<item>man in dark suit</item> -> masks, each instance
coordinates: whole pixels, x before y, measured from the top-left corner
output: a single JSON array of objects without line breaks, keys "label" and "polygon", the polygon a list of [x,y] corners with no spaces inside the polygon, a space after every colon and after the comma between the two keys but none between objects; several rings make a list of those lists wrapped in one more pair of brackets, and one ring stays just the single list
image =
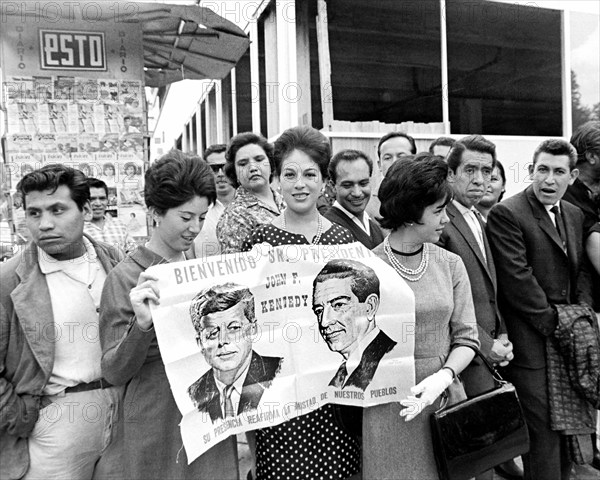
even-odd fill
[{"label": "man in dark suit", "polygon": [[536,149],[530,169],[533,184],[520,193],[494,206],[488,216],[487,231],[496,264],[498,278],[499,306],[507,326],[508,333],[514,344],[514,359],[507,368],[506,376],[515,384],[525,413],[531,440],[530,451],[524,457],[525,479],[564,480],[569,478],[571,464],[565,437],[551,428],[547,378],[546,340],[556,329],[558,319],[555,305],[591,301],[591,291],[588,272],[583,267],[582,223],[583,215],[579,208],[561,200],[567,188],[576,179],[578,172],[575,168],[576,153],[572,146],[563,140],[545,140]]},{"label": "man in dark suit", "polygon": [[[447,205],[447,214],[450,221],[445,227],[439,241],[440,246],[460,256],[464,263],[469,276],[475,308],[481,351],[491,363],[505,365],[513,358],[512,345],[508,339],[496,302],[497,291],[495,266],[483,223],[474,207],[482,198],[487,190],[496,161],[496,146],[480,135],[473,135],[464,138],[455,143],[447,158],[450,171],[450,181],[455,198]],[[460,374],[467,393],[471,398],[494,387],[494,379],[478,357]]]},{"label": "man in dark suit", "polygon": [[373,171],[373,162],[365,153],[357,150],[342,150],[332,157],[328,168],[329,178],[335,189],[336,199],[333,205],[327,211],[324,216],[331,221],[347,228],[358,242],[371,250],[383,241],[384,235],[378,224],[371,219],[365,210],[371,197],[371,178]]},{"label": "man in dark suit", "polygon": [[[480,135],[471,135],[456,142],[446,158],[450,171],[450,182],[453,190],[454,198],[447,206],[446,212],[450,221],[445,227],[438,243],[441,247],[460,256],[464,263],[470,280],[482,353],[492,364],[506,365],[513,358],[512,345],[508,339],[496,302],[497,290],[495,266],[482,220],[474,207],[483,198],[490,183],[493,170],[496,164],[496,146]],[[461,375],[467,395],[473,397],[490,390],[494,387],[494,381],[489,371],[477,356]],[[503,468],[504,472],[512,472],[518,477],[522,474],[515,462],[507,462]],[[489,470],[477,476],[477,480],[492,480],[494,470]]]},{"label": "man in dark suit", "polygon": [[329,385],[343,389],[352,386],[364,391],[372,380],[379,364],[384,355],[392,350],[397,343],[376,326],[375,319],[380,297],[379,280],[374,270],[358,261],[350,260],[334,260],[327,263],[315,278],[313,285],[313,310],[319,323],[319,331],[331,350],[340,353],[344,359]]},{"label": "man in dark suit", "polygon": [[598,199],[600,192],[600,121],[591,121],[584,124],[573,133],[570,142],[577,151],[578,157],[576,166],[580,174],[568,188],[564,196],[565,200],[579,207],[584,212],[584,234],[588,233],[590,228],[600,220],[600,203]]},{"label": "man in dark suit", "polygon": [[[577,151],[578,155],[577,166],[579,173],[573,184],[568,187],[563,199],[580,208],[584,214],[584,236],[589,235],[592,228],[600,222],[600,121],[589,121],[579,127],[571,137],[570,142]],[[593,298],[595,303],[593,307],[596,312],[600,312],[600,276],[596,270],[592,269]],[[600,455],[596,435],[592,436],[592,442],[594,451],[593,466],[600,471]]]},{"label": "man in dark suit", "polygon": [[205,289],[195,296],[190,305],[190,315],[197,334],[197,341],[207,362],[212,368],[188,388],[188,393],[199,412],[208,412],[212,421],[234,416],[257,408],[263,394],[279,371],[282,361],[280,357],[263,357],[252,350],[252,339],[257,329],[254,308],[254,297],[248,288],[232,283],[227,283]]}]

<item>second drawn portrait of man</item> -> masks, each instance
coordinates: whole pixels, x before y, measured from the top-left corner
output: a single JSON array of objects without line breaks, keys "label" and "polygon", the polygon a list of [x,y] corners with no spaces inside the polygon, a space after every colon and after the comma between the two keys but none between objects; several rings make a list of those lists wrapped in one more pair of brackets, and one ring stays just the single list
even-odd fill
[{"label": "second drawn portrait of man", "polygon": [[328,262],[313,280],[313,311],[317,318],[320,333],[331,351],[339,353],[343,359],[337,371],[328,384],[341,389],[354,387],[364,391],[371,382],[383,357],[398,344],[376,325],[375,317],[380,305],[380,282],[375,270],[358,261],[341,259]]}]

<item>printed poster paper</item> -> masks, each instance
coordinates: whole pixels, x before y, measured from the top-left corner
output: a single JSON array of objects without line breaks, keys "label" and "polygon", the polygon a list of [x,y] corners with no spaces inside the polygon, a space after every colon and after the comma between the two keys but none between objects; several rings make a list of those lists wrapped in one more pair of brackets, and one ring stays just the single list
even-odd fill
[{"label": "printed poster paper", "polygon": [[274,248],[263,244],[246,253],[225,255],[151,267],[147,272],[158,277],[161,304],[153,307],[153,319],[161,353],[174,397],[183,416],[181,431],[189,462],[230,435],[277,424],[312,411],[328,403],[369,406],[398,401],[406,396],[415,381],[414,362],[414,297],[412,291],[393,269],[359,243],[347,245],[319,246],[283,246]]}]

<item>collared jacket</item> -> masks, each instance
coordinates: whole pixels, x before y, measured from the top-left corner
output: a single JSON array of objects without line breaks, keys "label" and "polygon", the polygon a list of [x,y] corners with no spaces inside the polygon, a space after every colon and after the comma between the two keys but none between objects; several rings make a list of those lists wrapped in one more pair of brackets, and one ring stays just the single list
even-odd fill
[{"label": "collared jacket", "polygon": [[258,225],[263,224],[269,224],[273,219],[281,214],[285,207],[282,196],[276,192],[272,191],[274,202],[277,208],[275,209],[261,201],[251,192],[240,186],[236,191],[233,201],[227,206],[217,225],[217,236],[221,249],[221,253],[236,253],[242,251],[242,246],[247,237],[251,234]]},{"label": "collared jacket", "polygon": [[557,325],[557,315],[554,305],[584,302],[592,305],[592,293],[590,271],[584,259],[583,236],[583,214],[580,209],[565,201],[559,202],[564,222],[567,248],[565,252],[562,241],[545,208],[536,197],[531,185],[523,191],[495,205],[488,216],[487,232],[497,271],[499,307],[505,321],[508,333],[513,345],[514,358],[510,364],[521,368],[536,369],[546,368],[546,338],[553,333]]},{"label": "collared jacket", "polygon": [[139,328],[129,296],[130,290],[136,286],[140,274],[151,266],[168,262],[164,258],[144,246],[140,246],[132,252],[107,276],[102,293],[100,321],[100,339],[102,350],[102,373],[104,378],[113,385],[126,385],[123,402],[124,424],[124,455],[127,459],[125,476],[128,480],[165,479],[175,480],[192,479],[208,479],[233,480],[239,477],[235,436],[225,439],[188,465],[179,426],[183,418],[175,401],[161,356],[154,327],[146,331]]},{"label": "collared jacket", "polygon": [[[50,295],[45,276],[39,268],[37,246],[30,242],[20,254],[12,258],[0,267],[0,479],[19,479],[26,473],[29,465],[27,438],[35,425],[39,412],[39,400],[51,374],[54,362],[53,319]],[[104,269],[108,273],[121,259],[120,253],[106,244],[98,243],[88,237],[92,244]]]}]

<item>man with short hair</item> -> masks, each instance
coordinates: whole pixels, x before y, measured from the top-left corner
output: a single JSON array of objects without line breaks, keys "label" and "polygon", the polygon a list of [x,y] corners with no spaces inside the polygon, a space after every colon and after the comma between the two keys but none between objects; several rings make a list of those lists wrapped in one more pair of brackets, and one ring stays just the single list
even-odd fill
[{"label": "man with short hair", "polygon": [[392,350],[397,343],[393,340],[376,325],[375,316],[380,304],[380,282],[374,270],[368,266],[353,260],[333,260],[328,262],[315,278],[313,285],[313,310],[317,318],[320,333],[331,351],[337,351],[344,359],[329,385],[340,388],[355,387],[364,391],[371,382],[383,356]]},{"label": "man with short hair", "polygon": [[97,241],[106,243],[116,248],[120,248],[124,251],[129,251],[135,247],[135,244],[129,236],[126,226],[118,219],[107,213],[108,201],[108,188],[105,182],[95,178],[88,177],[87,181],[90,192],[91,219],[85,222],[84,229],[84,233]]},{"label": "man with short hair", "polygon": [[455,143],[456,141],[449,137],[438,137],[430,144],[429,148],[429,152],[436,156],[440,156],[446,158],[449,152]]},{"label": "man with short hair", "polygon": [[[584,236],[589,235],[591,229],[600,222],[600,121],[589,121],[578,128],[571,137],[570,142],[578,152],[577,167],[579,174],[573,183],[568,187],[563,199],[580,208],[584,214]],[[596,312],[600,312],[600,275],[592,268],[593,297],[595,302],[592,306]],[[592,465],[600,471],[600,452],[595,434],[592,438],[593,442],[594,456]]]},{"label": "man with short hair", "polygon": [[[567,188],[577,177],[575,149],[564,140],[546,140],[537,147],[530,170],[532,184],[518,194],[494,206],[488,217],[487,230],[497,269],[499,305],[510,337],[514,343],[514,358],[505,371],[506,376],[516,387],[525,415],[530,437],[530,452],[523,456],[526,480],[568,480],[572,464],[567,438],[569,428],[577,428],[581,438],[587,433],[593,433],[593,420],[586,419],[587,413],[570,402],[565,406],[560,399],[579,397],[570,384],[561,382],[559,398],[549,393],[548,341],[553,336],[559,321],[557,307],[563,304],[592,303],[589,277],[583,261],[583,214],[580,209],[562,199]],[[564,416],[556,418],[557,408],[569,411],[569,425],[565,431]]]},{"label": "man with short hair", "polygon": [[[384,178],[388,170],[393,163],[400,158],[409,155],[413,155],[417,153],[416,144],[414,138],[407,134],[402,132],[389,132],[382,137],[379,142],[377,147],[378,161],[378,166],[382,176]],[[367,207],[367,212],[373,217],[379,216],[380,202],[377,195],[379,186],[372,194],[371,200]]]},{"label": "man with short hair", "polygon": [[568,187],[563,199],[581,208],[584,214],[584,234],[588,233],[590,228],[600,220],[600,121],[590,121],[578,128],[572,135],[570,142],[577,151],[577,169],[579,173],[573,184]]},{"label": "man with short hair", "polygon": [[335,190],[336,199],[333,205],[327,211],[324,216],[331,221],[345,227],[351,232],[355,239],[369,249],[376,247],[383,241],[384,235],[378,224],[373,221],[365,210],[371,197],[371,176],[373,172],[373,162],[365,153],[357,150],[342,150],[333,156],[328,167],[329,179]]},{"label": "man with short hair", "polygon": [[221,251],[219,242],[217,238],[216,231],[217,224],[226,207],[232,201],[235,194],[235,190],[230,179],[224,173],[226,145],[222,144],[214,144],[207,148],[204,153],[204,159],[209,165],[213,171],[216,185],[217,199],[215,203],[209,207],[202,229],[194,241],[194,253],[197,258],[202,258],[219,254]]},{"label": "man with short hair", "polygon": [[16,187],[23,197],[27,226],[33,239],[22,252],[3,265],[0,274],[0,417],[0,477],[13,479],[118,478],[123,476],[119,424],[122,389],[108,384],[101,376],[101,351],[98,334],[98,315],[101,291],[107,274],[121,259],[119,252],[84,235],[84,217],[91,213],[88,184],[82,172],[59,164],[46,166],[25,176]]},{"label": "man with short hair", "polygon": [[[449,180],[455,197],[447,206],[446,212],[449,218],[437,245],[460,256],[466,268],[470,281],[482,354],[493,364],[506,365],[512,358],[512,345],[508,339],[505,326],[501,318],[496,302],[497,290],[495,266],[482,221],[474,207],[484,196],[491,180],[492,172],[496,164],[496,146],[480,135],[471,135],[456,142],[447,158],[449,169]],[[491,389],[495,386],[493,378],[481,360],[476,357],[461,375],[468,396],[473,397]],[[494,471],[490,470],[479,475],[478,480],[491,479]]]},{"label": "man with short hair", "polygon": [[377,148],[379,163],[379,167],[384,178],[387,171],[392,164],[401,157],[408,155],[413,155],[417,153],[416,144],[414,138],[407,134],[402,132],[390,132],[382,137],[379,142]]},{"label": "man with short hair", "polygon": [[[496,303],[497,291],[495,264],[485,231],[485,227],[478,213],[474,207],[484,196],[490,183],[492,172],[496,164],[496,146],[480,135],[470,135],[455,143],[447,158],[449,169],[449,179],[454,195],[446,210],[450,221],[445,227],[438,243],[441,247],[460,256],[466,267],[470,280],[482,352],[491,363],[505,366],[512,358],[512,345],[506,336],[506,330]],[[494,387],[493,379],[479,359],[475,359],[461,376],[468,396],[475,396]]]},{"label": "man with short hair", "polygon": [[188,393],[196,408],[202,412],[208,412],[212,421],[234,416],[250,410],[256,410],[264,392],[271,384],[281,367],[282,358],[261,356],[252,349],[253,339],[257,333],[257,326],[254,308],[254,296],[248,288],[230,282],[205,289],[194,297],[190,306],[190,314],[192,322],[197,333],[196,340],[206,361],[212,367],[188,388]]}]

